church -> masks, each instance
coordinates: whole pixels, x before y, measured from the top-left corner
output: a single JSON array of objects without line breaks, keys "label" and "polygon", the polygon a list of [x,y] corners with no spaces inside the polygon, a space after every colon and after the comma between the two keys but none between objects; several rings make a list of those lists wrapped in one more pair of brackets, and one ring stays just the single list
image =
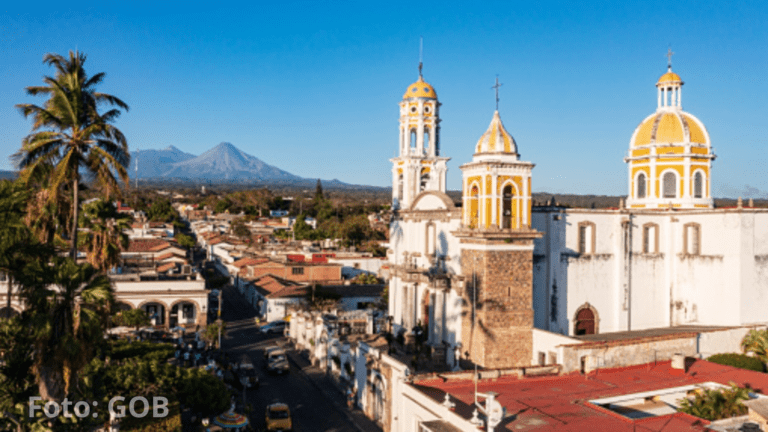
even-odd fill
[{"label": "church", "polygon": [[456,206],[446,193],[447,157],[440,154],[440,103],[435,89],[419,74],[418,80],[407,88],[400,105],[399,154],[392,161],[393,210],[388,255],[391,270],[389,304],[394,332],[409,336],[417,325],[425,330],[432,355],[456,369],[461,358],[488,369],[531,365],[533,328],[571,336],[688,325],[707,326],[735,326],[768,321],[768,210],[739,204],[734,208],[715,208],[711,193],[713,149],[705,124],[682,109],[682,80],[669,66],[657,83],[657,110],[642,121],[631,136],[626,159],[628,194],[617,209],[569,209],[554,204],[533,207],[531,197],[533,163],[522,159],[517,142],[505,128],[497,108],[474,147],[471,161],[462,165],[462,204]]}]

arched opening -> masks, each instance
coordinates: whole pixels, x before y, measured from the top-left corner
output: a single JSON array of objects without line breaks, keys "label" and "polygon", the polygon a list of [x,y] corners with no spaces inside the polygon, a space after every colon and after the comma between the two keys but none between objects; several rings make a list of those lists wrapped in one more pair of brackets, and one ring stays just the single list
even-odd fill
[{"label": "arched opening", "polygon": [[423,168],[421,173],[420,180],[420,192],[425,190],[428,186],[430,179],[430,174],[428,170]]},{"label": "arched opening", "polygon": [[145,311],[150,319],[151,326],[158,326],[165,325],[165,308],[162,304],[153,302],[149,302],[141,306],[141,309]]},{"label": "arched opening", "polygon": [[415,152],[417,148],[417,136],[416,129],[414,128],[410,130],[410,145],[411,153],[415,153]]},{"label": "arched opening", "polygon": [[636,198],[645,198],[646,196],[646,177],[644,173],[640,173],[637,178],[636,183]]},{"label": "arched opening", "polygon": [[169,326],[174,327],[178,325],[193,325],[196,323],[197,315],[197,309],[195,303],[183,301],[175,304],[171,307],[169,318]]},{"label": "arched opening", "polygon": [[694,198],[702,198],[703,196],[703,176],[701,172],[696,172],[694,175]]},{"label": "arched opening", "polygon": [[502,220],[502,229],[511,229],[515,227],[513,221],[515,217],[513,206],[514,200],[512,186],[511,184],[503,187]]},{"label": "arched opening", "polygon": [[12,308],[6,306],[1,308],[0,309],[0,319],[6,319],[14,317],[19,315],[19,312]]},{"label": "arched opening", "polygon": [[590,306],[583,306],[576,312],[574,331],[575,335],[588,335],[596,333],[596,317],[592,307]]},{"label": "arched opening", "polygon": [[664,174],[662,179],[663,183],[663,198],[677,198],[677,182],[675,173],[671,172],[668,172]]},{"label": "arched opening", "polygon": [[424,129],[423,140],[423,145],[425,154],[428,154],[430,145],[430,132],[429,128],[425,127]]},{"label": "arched opening", "polygon": [[372,387],[372,391],[374,396],[374,402],[373,406],[374,410],[373,417],[374,421],[380,424],[383,424],[385,418],[384,413],[385,391],[383,382],[380,376],[377,376]]},{"label": "arched opening", "polygon": [[477,185],[473,185],[470,190],[469,203],[469,219],[468,223],[470,228],[477,228],[479,220],[479,189]]},{"label": "arched opening", "polygon": [[422,326],[425,332],[429,335],[430,313],[430,308],[432,296],[430,295],[429,291],[425,291],[423,296],[423,300],[422,302],[423,306],[422,315]]},{"label": "arched opening", "polygon": [[398,190],[397,194],[398,200],[403,200],[403,194],[404,182],[403,175],[401,172],[398,177]]}]

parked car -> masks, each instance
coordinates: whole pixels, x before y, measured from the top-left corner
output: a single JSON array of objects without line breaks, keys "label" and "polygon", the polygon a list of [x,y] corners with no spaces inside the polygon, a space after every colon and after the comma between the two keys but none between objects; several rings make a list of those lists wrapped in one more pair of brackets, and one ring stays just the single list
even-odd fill
[{"label": "parked car", "polygon": [[275,333],[279,334],[283,334],[288,324],[286,321],[281,320],[279,321],[274,321],[260,327],[260,332],[264,334]]},{"label": "parked car", "polygon": [[283,403],[274,403],[267,406],[265,416],[266,427],[267,431],[288,431],[292,430],[292,421],[290,411],[287,405]]},{"label": "parked car", "polygon": [[264,354],[264,359],[267,360],[269,359],[270,353],[274,352],[275,351],[282,350],[282,348],[276,345],[275,345],[265,349]]}]

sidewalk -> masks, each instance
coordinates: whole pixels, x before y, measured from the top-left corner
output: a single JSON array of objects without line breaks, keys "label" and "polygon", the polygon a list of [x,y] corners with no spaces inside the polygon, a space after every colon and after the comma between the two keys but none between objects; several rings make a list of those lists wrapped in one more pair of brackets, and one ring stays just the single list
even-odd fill
[{"label": "sidewalk", "polygon": [[382,432],[382,429],[365,415],[360,409],[356,408],[350,411],[346,405],[346,398],[344,394],[340,392],[325,372],[318,367],[312,366],[310,362],[300,355],[293,349],[286,350],[289,360],[296,366],[299,371],[335,405],[337,409],[346,415],[349,421],[356,426],[359,431],[364,432]]}]

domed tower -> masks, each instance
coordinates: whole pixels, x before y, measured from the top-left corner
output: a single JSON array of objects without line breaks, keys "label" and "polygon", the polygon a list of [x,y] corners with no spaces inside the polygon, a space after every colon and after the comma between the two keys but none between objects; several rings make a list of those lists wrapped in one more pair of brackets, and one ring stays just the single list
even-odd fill
[{"label": "domed tower", "polygon": [[476,145],[472,162],[462,165],[463,181],[463,225],[470,229],[530,229],[531,199],[531,173],[534,163],[520,161],[516,142],[503,126],[498,111],[495,111],[488,129],[480,138]]},{"label": "domed tower", "polygon": [[422,78],[421,67],[418,80],[407,88],[400,105],[399,157],[391,159],[393,166],[393,209],[407,209],[419,193],[428,190],[446,192],[447,161],[451,158],[440,157],[440,132],[439,103],[434,88]]},{"label": "domed tower", "polygon": [[630,142],[629,156],[624,159],[628,164],[629,194],[626,205],[631,208],[666,208],[670,206],[677,208],[713,208],[713,201],[711,194],[711,163],[715,158],[708,133],[702,122],[692,115],[682,110],[681,93],[683,82],[678,74],[672,72],[671,63],[666,73],[661,76],[657,83],[657,111],[641,122],[632,135]]},{"label": "domed tower", "polygon": [[463,278],[462,349],[469,353],[470,360],[485,368],[498,369],[530,365],[532,356],[532,338],[533,316],[532,300],[533,284],[533,241],[542,234],[530,228],[531,200],[531,173],[534,163],[520,161],[516,142],[504,127],[499,115],[497,93],[497,109],[487,130],[475,145],[472,161],[461,166],[463,177],[463,203],[461,228],[454,233],[461,243],[460,265]]}]

